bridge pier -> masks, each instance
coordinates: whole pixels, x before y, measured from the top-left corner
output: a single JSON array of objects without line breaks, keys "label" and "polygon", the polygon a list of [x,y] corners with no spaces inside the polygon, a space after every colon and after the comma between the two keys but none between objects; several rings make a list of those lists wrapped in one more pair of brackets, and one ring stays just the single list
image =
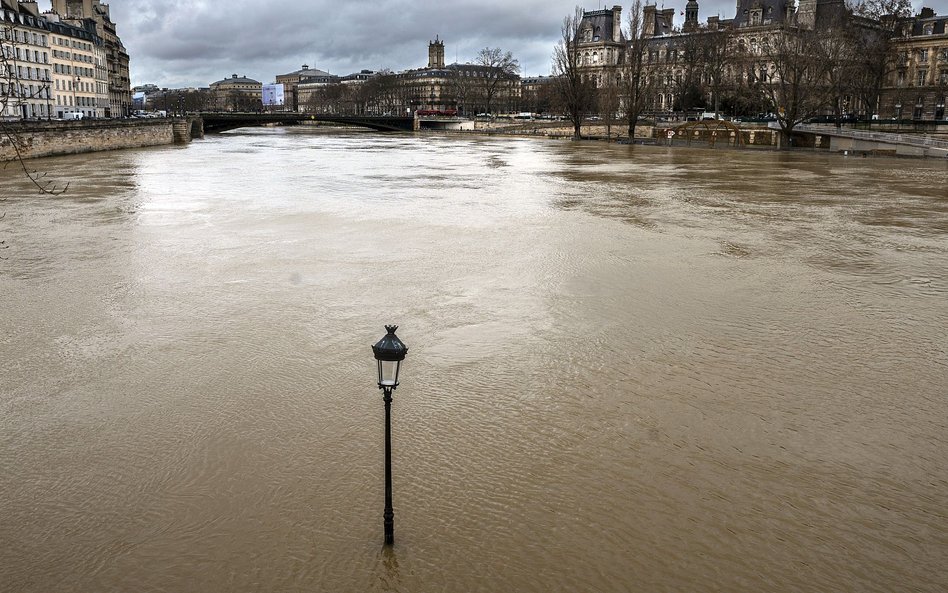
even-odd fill
[{"label": "bridge pier", "polygon": [[191,140],[191,128],[190,121],[186,118],[175,118],[172,122],[173,144],[188,144]]}]

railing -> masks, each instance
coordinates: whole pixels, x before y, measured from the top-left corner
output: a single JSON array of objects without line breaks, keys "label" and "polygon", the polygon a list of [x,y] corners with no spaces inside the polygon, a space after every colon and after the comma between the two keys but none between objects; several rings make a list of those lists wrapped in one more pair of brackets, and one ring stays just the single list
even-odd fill
[{"label": "railing", "polygon": [[795,128],[803,131],[822,132],[837,136],[894,144],[899,144],[948,150],[948,141],[935,139],[927,136],[921,136],[909,134],[905,134],[878,132],[871,132],[839,128],[829,125],[800,124]]}]

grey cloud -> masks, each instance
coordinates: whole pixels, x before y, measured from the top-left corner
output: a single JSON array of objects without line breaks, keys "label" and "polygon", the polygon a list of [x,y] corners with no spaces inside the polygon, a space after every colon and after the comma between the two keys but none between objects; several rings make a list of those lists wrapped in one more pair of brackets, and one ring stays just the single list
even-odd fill
[{"label": "grey cloud", "polygon": [[[518,2],[495,0],[418,1],[382,0],[375,2],[332,2],[325,0],[298,3],[237,0],[214,2],[203,0],[111,0],[111,13],[130,55],[133,84],[154,83],[163,86],[203,86],[236,72],[267,83],[277,75],[298,69],[303,63],[338,74],[347,74],[363,68],[375,69],[386,67],[396,70],[424,66],[427,58],[427,41],[438,35],[445,40],[447,60],[471,61],[480,48],[488,46],[511,50],[527,75],[549,74],[552,50],[557,41],[562,20],[576,6],[572,0],[522,0]],[[733,17],[735,2],[720,0],[699,2],[702,19],[719,13],[724,19]],[[682,11],[687,0],[665,1],[664,6]],[[609,1],[585,6],[587,11],[613,5]],[[939,0],[925,5],[945,4],[948,0]]]}]

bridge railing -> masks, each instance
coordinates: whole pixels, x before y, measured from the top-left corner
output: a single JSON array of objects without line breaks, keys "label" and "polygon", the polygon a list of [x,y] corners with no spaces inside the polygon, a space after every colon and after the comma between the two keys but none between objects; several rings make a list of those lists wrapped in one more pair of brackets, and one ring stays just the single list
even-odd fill
[{"label": "bridge railing", "polygon": [[845,128],[839,128],[829,125],[802,124],[796,127],[802,131],[820,132],[837,136],[870,141],[941,149],[948,150],[948,141],[936,139],[926,136],[893,133],[864,131]]}]

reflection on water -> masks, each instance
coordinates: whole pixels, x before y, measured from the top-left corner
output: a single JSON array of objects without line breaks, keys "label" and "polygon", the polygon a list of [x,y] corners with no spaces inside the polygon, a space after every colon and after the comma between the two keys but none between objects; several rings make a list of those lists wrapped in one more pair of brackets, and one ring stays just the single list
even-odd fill
[{"label": "reflection on water", "polygon": [[[0,373],[0,588],[12,591],[110,590],[233,591],[943,591],[948,580],[947,555],[948,313],[948,168],[943,162],[845,158],[818,154],[675,149],[499,139],[466,139],[268,129],[223,134],[188,146],[47,159],[39,163],[52,178],[71,180],[68,194],[38,197],[11,169],[0,173],[1,296]],[[382,402],[373,383],[371,350],[386,323],[396,323],[411,350],[393,407],[396,550],[382,550]]]}]

